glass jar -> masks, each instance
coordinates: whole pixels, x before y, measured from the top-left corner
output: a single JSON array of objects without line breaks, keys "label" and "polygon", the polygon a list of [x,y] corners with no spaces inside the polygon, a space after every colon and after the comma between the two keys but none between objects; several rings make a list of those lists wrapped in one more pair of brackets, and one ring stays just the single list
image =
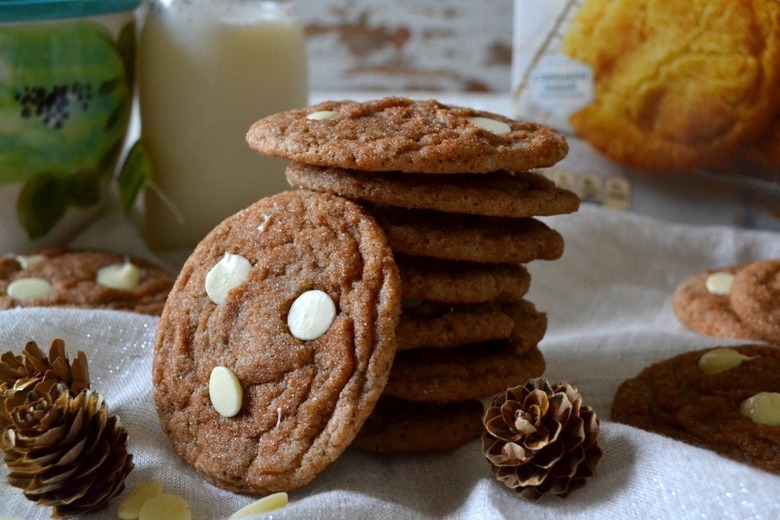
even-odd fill
[{"label": "glass jar", "polygon": [[308,75],[303,31],[290,0],[151,0],[139,41],[139,93],[142,142],[153,171],[153,183],[144,191],[142,225],[144,237],[151,249],[171,264],[183,261],[201,239],[220,221],[263,197],[289,188],[284,175],[285,161],[261,156],[248,147],[244,137],[252,123],[266,115],[308,104]]},{"label": "glass jar", "polygon": [[0,0],[0,253],[11,251],[21,252],[42,247],[67,245],[81,229],[98,218],[109,199],[109,185],[125,140],[133,99],[135,40],[135,18],[139,0]]}]

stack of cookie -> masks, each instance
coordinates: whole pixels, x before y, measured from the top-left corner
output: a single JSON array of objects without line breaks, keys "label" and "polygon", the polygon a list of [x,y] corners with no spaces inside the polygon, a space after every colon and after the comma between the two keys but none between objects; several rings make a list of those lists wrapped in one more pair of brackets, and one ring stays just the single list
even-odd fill
[{"label": "stack of cookie", "polygon": [[251,147],[264,154],[292,160],[286,172],[289,183],[303,189],[340,195],[366,206],[386,235],[401,277],[403,307],[397,331],[397,353],[382,397],[355,441],[356,446],[371,451],[407,452],[453,448],[481,434],[481,401],[544,372],[544,359],[537,345],[546,332],[546,316],[524,297],[531,281],[524,264],[535,260],[556,260],[563,252],[562,236],[535,217],[570,213],[579,209],[579,197],[530,170],[555,165],[567,152],[566,138],[549,128],[477,110],[403,98],[386,98],[368,102],[327,102],[270,116],[255,123],[246,137]]}]

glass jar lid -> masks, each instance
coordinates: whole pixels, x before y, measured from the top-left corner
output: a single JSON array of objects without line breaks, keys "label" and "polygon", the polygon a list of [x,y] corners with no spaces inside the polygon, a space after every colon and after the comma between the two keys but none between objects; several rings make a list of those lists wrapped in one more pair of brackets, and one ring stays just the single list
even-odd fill
[{"label": "glass jar lid", "polygon": [[140,5],[140,0],[0,0],[0,22],[30,22],[71,18],[78,18],[127,11],[131,11]]}]

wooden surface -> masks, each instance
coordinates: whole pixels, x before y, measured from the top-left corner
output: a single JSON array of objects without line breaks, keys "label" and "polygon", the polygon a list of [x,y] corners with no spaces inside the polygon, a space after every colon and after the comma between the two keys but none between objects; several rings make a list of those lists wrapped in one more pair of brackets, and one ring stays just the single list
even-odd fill
[{"label": "wooden surface", "polygon": [[510,89],[513,1],[507,0],[294,0],[300,18],[305,27],[312,89],[403,90],[444,90],[468,92],[504,92]]}]

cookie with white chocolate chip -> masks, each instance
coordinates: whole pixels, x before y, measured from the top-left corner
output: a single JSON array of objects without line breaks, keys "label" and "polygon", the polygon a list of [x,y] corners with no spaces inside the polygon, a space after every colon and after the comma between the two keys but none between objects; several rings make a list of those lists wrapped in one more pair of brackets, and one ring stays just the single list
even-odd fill
[{"label": "cookie with white chocolate chip", "polygon": [[635,377],[624,381],[617,390],[612,407],[612,420],[671,437],[684,442],[713,450],[725,456],[780,475],[780,348],[767,345],[741,345],[727,348],[710,348],[681,354],[648,366]]},{"label": "cookie with white chocolate chip", "polygon": [[161,424],[180,457],[211,483],[236,492],[259,494],[296,489],[312,480],[350,445],[383,391],[394,359],[401,302],[400,277],[384,235],[372,216],[360,206],[341,197],[302,190],[284,192],[261,200],[225,220],[201,241],[182,268],[160,321],[153,360],[154,396]]},{"label": "cookie with white chocolate chip", "polygon": [[442,174],[463,173],[487,173],[499,170],[520,171],[551,166],[567,155],[568,146],[564,136],[547,126],[515,120],[496,114],[469,108],[447,105],[434,100],[417,100],[401,97],[388,97],[364,102],[346,101],[328,101],[315,105],[270,115],[256,122],[247,133],[247,141],[251,148],[263,154],[306,164],[375,172],[384,171],[421,172]]},{"label": "cookie with white chocolate chip", "polygon": [[705,335],[724,338],[747,339],[780,342],[780,313],[777,306],[777,296],[780,292],[780,260],[762,260],[746,264],[705,270],[690,276],[678,285],[672,297],[673,310],[680,321],[693,330]]},{"label": "cookie with white chocolate chip", "polygon": [[0,310],[21,307],[66,307],[122,310],[151,315],[160,315],[175,277],[165,269],[145,260],[103,250],[84,250],[47,249],[23,254],[8,253],[0,257]]},{"label": "cookie with white chocolate chip", "polygon": [[676,287],[672,297],[672,304],[673,310],[678,319],[689,328],[697,332],[708,336],[724,338],[751,339],[756,337],[755,332],[743,323],[736,314],[730,303],[728,295],[733,277],[740,266],[729,266],[721,268],[711,269],[693,274],[684,280]]}]

